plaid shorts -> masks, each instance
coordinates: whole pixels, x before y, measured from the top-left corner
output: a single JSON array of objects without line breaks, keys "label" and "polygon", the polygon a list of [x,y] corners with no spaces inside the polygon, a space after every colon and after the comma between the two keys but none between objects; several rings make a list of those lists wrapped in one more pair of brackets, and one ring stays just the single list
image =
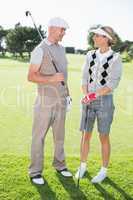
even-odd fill
[{"label": "plaid shorts", "polygon": [[102,134],[109,134],[111,125],[113,120],[114,109],[115,109],[113,101],[113,95],[111,94],[112,95],[108,95],[97,98],[98,99],[92,102],[88,105],[82,105],[82,113],[80,127],[80,131],[91,132],[93,131],[94,123],[95,123],[95,119],[97,119],[97,124],[98,132]]}]

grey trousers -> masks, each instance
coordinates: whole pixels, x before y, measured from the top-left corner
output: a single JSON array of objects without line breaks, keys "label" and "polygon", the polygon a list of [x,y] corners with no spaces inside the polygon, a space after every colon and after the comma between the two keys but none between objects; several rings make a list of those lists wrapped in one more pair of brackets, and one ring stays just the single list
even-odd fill
[{"label": "grey trousers", "polygon": [[38,96],[35,103],[34,112],[34,116],[32,132],[31,156],[31,163],[29,167],[29,173],[30,177],[32,177],[42,173],[43,169],[44,159],[44,154],[45,138],[48,131],[50,127],[52,127],[54,143],[54,154],[53,165],[57,170],[61,170],[65,168],[66,168],[65,160],[64,147],[65,127],[66,107],[66,102],[65,98],[56,98],[52,97]]}]

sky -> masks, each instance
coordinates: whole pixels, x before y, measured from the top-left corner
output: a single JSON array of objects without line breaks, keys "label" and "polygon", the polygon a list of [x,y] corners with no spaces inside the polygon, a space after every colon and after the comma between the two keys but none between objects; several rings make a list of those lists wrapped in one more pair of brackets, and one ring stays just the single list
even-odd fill
[{"label": "sky", "polygon": [[31,13],[37,25],[42,24],[43,30],[47,30],[47,25],[50,18],[55,17],[61,17],[65,19],[68,23],[70,27],[66,32],[66,34],[61,43],[65,46],[73,46],[76,48],[80,48],[85,49],[87,46],[87,37],[88,29],[93,25],[99,24],[111,26],[119,35],[122,40],[129,40],[133,41],[133,0],[20,0],[22,1],[16,0],[0,0],[0,5],[1,9],[0,14],[0,25],[4,28],[13,28],[16,23],[20,22],[24,26],[33,26],[32,22],[30,17],[25,17],[25,11],[29,10]]}]

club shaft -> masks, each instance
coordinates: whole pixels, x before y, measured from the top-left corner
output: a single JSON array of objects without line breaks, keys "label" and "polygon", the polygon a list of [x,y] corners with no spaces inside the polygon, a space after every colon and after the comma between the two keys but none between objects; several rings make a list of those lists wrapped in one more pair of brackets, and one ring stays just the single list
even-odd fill
[{"label": "club shaft", "polygon": [[[82,154],[84,149],[85,139],[85,133],[84,131],[83,136],[81,146],[81,156]],[[81,166],[81,157],[80,159],[80,164],[79,171],[79,175],[77,183],[77,187],[79,188],[80,180]],[[86,107],[86,109],[87,109],[87,108]]]},{"label": "club shaft", "polygon": [[34,26],[36,29],[39,35],[41,40],[43,40],[43,38],[40,32],[35,23],[34,19],[31,14],[30,12],[29,14],[30,16],[34,25]]}]

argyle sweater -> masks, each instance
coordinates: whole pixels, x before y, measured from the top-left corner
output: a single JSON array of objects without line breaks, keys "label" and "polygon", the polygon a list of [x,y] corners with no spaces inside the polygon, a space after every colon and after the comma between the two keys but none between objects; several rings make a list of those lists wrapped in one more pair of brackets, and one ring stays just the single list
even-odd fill
[{"label": "argyle sweater", "polygon": [[115,53],[114,51],[110,50],[106,53],[105,52],[105,56],[101,58],[99,52],[98,54],[99,50],[92,50],[87,53],[86,61],[83,67],[82,80],[82,85],[87,85],[88,87],[88,91],[91,92],[96,92],[97,90],[107,86],[108,87],[113,91],[118,85],[121,77],[122,69],[122,64],[121,59],[119,53]]}]

